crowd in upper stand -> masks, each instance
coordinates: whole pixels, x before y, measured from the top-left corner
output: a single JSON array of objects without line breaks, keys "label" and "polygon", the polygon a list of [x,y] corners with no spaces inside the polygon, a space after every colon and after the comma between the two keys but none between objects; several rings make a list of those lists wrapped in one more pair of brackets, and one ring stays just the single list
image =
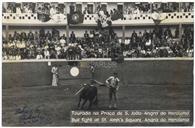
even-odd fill
[{"label": "crowd in upper stand", "polygon": [[181,40],[178,40],[179,34],[179,30],[177,29],[173,33],[170,28],[159,28],[148,31],[141,32],[135,31],[124,40],[118,37],[116,33],[109,35],[107,30],[97,30],[85,31],[82,38],[76,36],[73,30],[70,34],[69,43],[67,43],[67,39],[64,33],[62,36],[59,31],[53,28],[52,31],[47,31],[43,29],[33,32],[31,31],[27,33],[23,32],[20,33],[15,31],[13,35],[9,34],[7,41],[3,36],[3,59],[6,60],[34,59],[67,59],[74,60],[72,59],[91,58],[104,58],[117,57],[118,55],[122,55],[125,57],[193,57],[193,43],[194,39],[193,34],[193,27],[186,27],[183,32]]},{"label": "crowd in upper stand", "polygon": [[[179,9],[179,3],[173,2],[159,3],[161,2],[151,3],[153,4],[146,2],[126,2],[123,7],[114,8],[109,11],[109,14],[111,14],[117,11],[121,11],[122,14],[133,14],[146,13],[150,13],[156,10],[160,11],[161,12],[180,12],[178,11],[185,12],[193,12],[194,6],[193,2],[185,2],[181,3],[181,9]],[[51,3],[47,2],[39,2],[35,3],[31,2],[25,2],[19,3],[9,2],[5,5],[7,6],[2,6],[2,9],[3,13],[38,13],[41,11],[45,13],[51,13],[51,10],[57,13],[67,14],[66,13],[66,3],[61,3],[55,2]],[[96,6],[86,6],[84,10],[80,9],[81,13],[86,14],[96,14],[102,5],[101,3],[95,3]],[[103,5],[105,9],[108,8],[106,4],[106,6]],[[77,8],[77,5],[74,6]],[[95,11],[92,9],[95,8]],[[124,9],[121,8],[125,7],[124,8]]]},{"label": "crowd in upper stand", "polygon": [[[66,16],[69,9],[69,13],[77,11],[80,14],[98,14],[96,18],[94,19],[98,22],[97,18],[98,19],[103,23],[101,24],[107,26],[107,21],[112,21],[125,18],[124,17],[124,15],[126,15],[126,19],[130,20],[133,19],[141,14],[146,13],[160,12],[158,13],[166,12],[193,12],[194,6],[194,4],[189,2],[184,2],[180,4],[175,2],[161,3],[155,3],[141,2],[137,3],[133,2],[128,2],[123,5],[118,5],[115,3],[118,6],[111,7],[110,9],[110,5],[98,3],[94,3],[94,5],[84,5],[87,7],[82,8],[82,4],[74,4],[66,5],[66,3],[61,3],[55,2],[51,3],[45,2],[39,2],[35,3],[29,2],[18,3],[8,2],[2,6],[3,13],[37,13],[38,19],[43,22],[46,22],[52,19],[58,18],[54,16],[57,14],[61,14],[62,19],[64,19],[62,15]],[[72,12],[72,6],[74,10]]]},{"label": "crowd in upper stand", "polygon": [[184,12],[193,12],[194,7],[193,3],[181,3],[181,9],[179,9],[179,3],[155,3],[151,5],[151,4],[146,2],[144,3],[136,3],[138,4],[134,3],[128,4],[127,5],[124,10],[124,14],[133,14],[148,13],[152,13],[153,11],[164,12],[181,12],[179,11]]}]

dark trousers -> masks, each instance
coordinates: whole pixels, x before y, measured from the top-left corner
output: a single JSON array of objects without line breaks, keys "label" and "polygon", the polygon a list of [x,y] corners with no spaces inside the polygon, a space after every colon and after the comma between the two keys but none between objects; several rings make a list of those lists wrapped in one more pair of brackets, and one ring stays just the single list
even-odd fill
[{"label": "dark trousers", "polygon": [[109,87],[109,98],[110,106],[113,98],[114,98],[114,102],[116,105],[117,99],[116,92],[116,88],[113,87]]}]

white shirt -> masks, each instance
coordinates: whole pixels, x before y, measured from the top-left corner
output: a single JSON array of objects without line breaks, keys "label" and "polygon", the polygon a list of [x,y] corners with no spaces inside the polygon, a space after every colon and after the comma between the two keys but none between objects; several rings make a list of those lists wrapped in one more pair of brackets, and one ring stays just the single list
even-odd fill
[{"label": "white shirt", "polygon": [[150,39],[146,42],[146,46],[150,46],[151,44],[151,40]]},{"label": "white shirt", "polygon": [[44,50],[44,55],[45,57],[49,57],[50,55],[49,51],[47,49],[45,52]]},{"label": "white shirt", "polygon": [[20,45],[21,48],[25,48],[26,47],[25,42],[26,41],[22,41]]},{"label": "white shirt", "polygon": [[17,15],[19,13],[21,13],[21,9],[18,7],[17,6],[16,11]]},{"label": "white shirt", "polygon": [[36,58],[37,59],[43,59],[43,56],[40,54],[38,54]]},{"label": "white shirt", "polygon": [[56,14],[56,10],[52,7],[50,10],[50,15],[52,16]]},{"label": "white shirt", "polygon": [[16,55],[16,60],[21,60],[21,56],[20,55]]},{"label": "white shirt", "polygon": [[61,46],[65,46],[66,41],[64,39],[60,39],[60,42]]},{"label": "white shirt", "polygon": [[106,80],[107,85],[108,83],[109,85],[110,86],[116,88],[118,85],[119,80],[120,81],[117,77],[111,76]]}]

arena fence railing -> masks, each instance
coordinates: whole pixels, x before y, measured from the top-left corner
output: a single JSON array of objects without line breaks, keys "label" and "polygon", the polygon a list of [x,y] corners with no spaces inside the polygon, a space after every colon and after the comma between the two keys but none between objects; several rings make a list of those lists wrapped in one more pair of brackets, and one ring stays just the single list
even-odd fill
[{"label": "arena fence railing", "polygon": [[[36,59],[32,59],[16,60],[2,60],[2,63],[15,63],[30,62],[62,62],[77,61],[81,62],[82,61],[112,61],[112,59],[110,58],[87,58],[79,60],[75,60],[59,59],[42,59],[38,60]],[[153,61],[168,60],[192,60],[195,58],[191,57],[177,57],[171,58],[164,57],[160,58],[124,58],[124,61]]]}]

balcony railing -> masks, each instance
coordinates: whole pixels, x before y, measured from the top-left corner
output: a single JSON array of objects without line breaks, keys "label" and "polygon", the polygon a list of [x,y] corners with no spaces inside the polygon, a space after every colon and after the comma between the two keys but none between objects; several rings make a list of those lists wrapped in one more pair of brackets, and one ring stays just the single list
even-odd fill
[{"label": "balcony railing", "polygon": [[[119,19],[111,22],[113,26],[130,25],[153,25],[155,24],[153,19],[156,17],[161,18],[156,20],[161,20],[160,24],[176,24],[180,23],[185,24],[189,24],[193,23],[194,19],[194,13],[192,12],[175,12],[171,13],[164,13],[156,14],[152,13],[148,14],[132,14],[124,15],[122,19]],[[2,21],[3,25],[20,25],[25,26],[32,25],[30,26],[37,25],[41,25],[45,26],[54,25],[67,25],[67,16],[62,14],[57,14],[53,16],[52,16],[50,20],[46,22],[42,22],[40,18],[38,17],[37,13],[19,13],[21,14],[13,13],[3,13],[2,16]],[[97,25],[96,20],[97,14],[87,14],[85,15],[84,16],[84,21],[81,25],[88,26],[86,25],[93,26]]]},{"label": "balcony railing", "polygon": [[13,13],[3,13],[2,16],[2,23],[6,25],[20,25],[25,26],[32,25],[30,26],[37,25],[41,25],[45,26],[52,25],[66,25],[67,23],[67,19],[66,15],[61,14],[57,14],[51,17],[49,21],[45,22],[42,21],[41,18],[39,18],[37,13],[19,13],[21,14]]}]

